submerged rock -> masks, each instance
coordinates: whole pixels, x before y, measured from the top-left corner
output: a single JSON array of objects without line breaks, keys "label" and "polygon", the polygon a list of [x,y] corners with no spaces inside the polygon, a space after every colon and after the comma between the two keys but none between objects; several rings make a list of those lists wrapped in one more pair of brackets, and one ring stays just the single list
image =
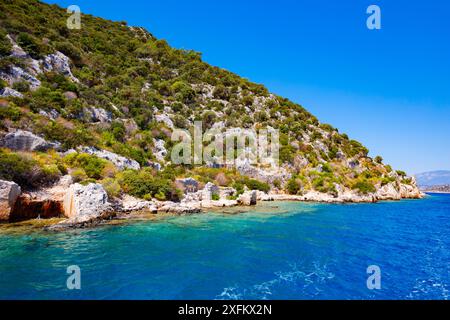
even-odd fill
[{"label": "submerged rock", "polygon": [[184,214],[192,214],[201,212],[201,210],[198,204],[190,203],[181,203],[167,202],[163,202],[157,209],[158,213],[163,213]]},{"label": "submerged rock", "polygon": [[0,180],[0,221],[7,221],[10,219],[10,215],[14,208],[15,202],[16,204],[17,199],[21,193],[21,187],[15,183],[16,182]]}]

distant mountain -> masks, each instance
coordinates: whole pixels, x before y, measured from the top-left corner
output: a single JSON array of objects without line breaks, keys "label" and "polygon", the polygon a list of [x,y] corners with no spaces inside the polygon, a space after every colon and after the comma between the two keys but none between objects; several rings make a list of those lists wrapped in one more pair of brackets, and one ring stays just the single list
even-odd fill
[{"label": "distant mountain", "polygon": [[415,175],[417,182],[418,186],[433,186],[446,185],[450,185],[450,171],[444,170],[440,170],[438,171],[434,171],[426,172],[418,174]]}]

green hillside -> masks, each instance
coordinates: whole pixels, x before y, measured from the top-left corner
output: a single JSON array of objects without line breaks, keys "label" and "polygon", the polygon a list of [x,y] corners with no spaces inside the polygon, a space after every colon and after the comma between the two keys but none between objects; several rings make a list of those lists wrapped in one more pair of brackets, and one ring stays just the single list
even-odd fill
[{"label": "green hillside", "polygon": [[[33,0],[2,0],[0,7],[0,89],[10,88],[21,96],[4,96],[0,101],[0,129],[2,137],[15,128],[30,131],[50,141],[61,142],[61,151],[33,152],[19,152],[6,148],[0,149],[0,178],[15,181],[25,188],[35,188],[56,181],[60,176],[69,173],[79,182],[100,181],[112,197],[124,192],[143,198],[178,199],[182,196],[173,182],[178,177],[193,177],[204,183],[211,181],[223,186],[232,186],[241,191],[246,184],[249,188],[264,190],[276,188],[298,195],[310,190],[333,194],[337,193],[336,185],[367,194],[391,182],[410,184],[403,171],[396,172],[382,163],[381,157],[369,159],[367,148],[330,125],[322,123],[301,106],[282,97],[272,94],[262,85],[251,82],[230,72],[203,62],[200,53],[172,48],[163,39],[157,39],[143,28],[129,26],[124,22],[114,22],[82,14],[82,30],[70,30],[65,26],[68,15],[65,9]],[[264,128],[269,126],[280,130],[280,165],[289,172],[289,177],[258,181],[233,168],[211,168],[204,166],[175,166],[169,164],[171,146],[171,122],[175,128],[190,129],[195,120],[201,120],[206,129],[221,121],[223,127]],[[33,75],[32,62],[41,61],[58,51],[69,57],[71,75],[53,70],[37,72],[35,77],[40,83],[13,77],[15,66]],[[85,153],[65,154],[61,152],[81,146],[93,146],[100,150],[108,150],[138,162],[142,169],[120,171],[108,161]],[[158,139],[164,141],[165,159],[156,156],[155,143]],[[12,55],[14,42],[30,56],[25,58]],[[154,169],[157,163],[163,167],[160,171]]]}]

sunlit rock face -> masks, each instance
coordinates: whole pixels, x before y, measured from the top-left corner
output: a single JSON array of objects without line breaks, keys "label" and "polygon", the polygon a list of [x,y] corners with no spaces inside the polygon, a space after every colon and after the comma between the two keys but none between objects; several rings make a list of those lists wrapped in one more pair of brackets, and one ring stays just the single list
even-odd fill
[{"label": "sunlit rock face", "polygon": [[9,133],[0,141],[0,145],[4,147],[8,148],[12,150],[23,151],[46,151],[50,149],[59,149],[61,144],[57,143],[49,142],[38,136],[29,131],[17,130],[17,131]]},{"label": "sunlit rock face", "polygon": [[16,202],[21,192],[21,189],[16,183],[9,181],[0,180],[0,221],[6,221],[10,220],[10,216]]},{"label": "sunlit rock face", "polygon": [[111,210],[111,205],[108,200],[106,192],[100,184],[91,183],[86,186],[79,184],[75,184],[71,185],[67,192],[63,203],[64,211],[64,215],[69,218],[70,221],[74,223],[81,223],[103,217],[103,215]]},{"label": "sunlit rock face", "polygon": [[23,195],[18,198],[14,207],[10,215],[9,221],[13,222],[34,219],[39,218],[46,219],[60,217],[64,217],[63,202],[49,199],[42,200],[38,199],[34,199],[26,195]]}]

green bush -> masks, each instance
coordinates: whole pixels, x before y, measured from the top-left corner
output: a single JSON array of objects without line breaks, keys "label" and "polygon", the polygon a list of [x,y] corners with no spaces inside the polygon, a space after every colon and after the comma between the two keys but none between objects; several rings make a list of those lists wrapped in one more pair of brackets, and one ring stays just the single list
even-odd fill
[{"label": "green bush", "polygon": [[1,90],[8,86],[8,84],[5,80],[1,79],[0,80],[0,90]]},{"label": "green bush", "polygon": [[79,168],[83,169],[87,176],[92,179],[98,179],[102,178],[102,172],[106,165],[108,161],[98,158],[97,156],[84,153],[71,153],[64,158],[64,162],[69,166],[73,168]]},{"label": "green bush", "polygon": [[217,194],[212,194],[212,198],[211,199],[215,201],[216,201],[220,200],[220,196]]},{"label": "green bush", "polygon": [[124,192],[139,198],[145,198],[154,197],[160,200],[166,200],[179,201],[181,197],[181,191],[175,187],[172,181],[159,176],[149,169],[145,169],[140,171],[126,170],[119,175],[119,182],[121,187]]},{"label": "green bush", "polygon": [[20,82],[16,82],[12,85],[12,89],[13,89],[20,92],[25,92],[29,91],[30,87],[29,83],[25,81],[18,81]]},{"label": "green bush", "polygon": [[375,186],[370,182],[366,180],[362,180],[353,184],[352,188],[353,190],[357,190],[361,193],[366,194],[375,192],[376,190]]},{"label": "green bush", "polygon": [[383,158],[380,156],[376,156],[374,159],[375,162],[381,164],[383,162]]},{"label": "green bush", "polygon": [[48,185],[60,179],[61,173],[56,165],[41,165],[35,160],[32,157],[12,152],[10,152],[0,149],[0,179],[4,180],[13,181],[15,182],[25,189],[36,188],[43,185]]},{"label": "green bush", "polygon": [[5,56],[9,55],[12,49],[12,45],[10,41],[6,38],[6,33],[2,30],[0,30],[0,56]]},{"label": "green bush", "polygon": [[0,107],[0,120],[7,119],[9,119],[13,121],[17,121],[21,118],[22,114],[21,110],[17,107],[10,103],[7,107]]},{"label": "green bush", "polygon": [[20,33],[17,37],[17,41],[18,45],[22,47],[29,55],[35,59],[43,58],[41,57],[46,53],[44,48],[41,42],[33,36],[27,33]]},{"label": "green bush", "polygon": [[262,191],[268,193],[266,192],[270,191],[270,185],[264,182],[259,181],[255,179],[245,178],[244,177],[243,183],[251,190],[257,190]]},{"label": "green bush", "polygon": [[119,182],[112,178],[108,178],[100,182],[103,186],[108,195],[108,197],[113,198],[117,197],[120,195],[121,189]]},{"label": "green bush", "polygon": [[396,171],[396,172],[399,176],[404,177],[407,175],[405,171],[399,170]]},{"label": "green bush", "polygon": [[292,177],[287,183],[286,188],[287,192],[292,195],[296,195],[300,192],[301,188],[300,184],[299,183],[295,177]]}]

